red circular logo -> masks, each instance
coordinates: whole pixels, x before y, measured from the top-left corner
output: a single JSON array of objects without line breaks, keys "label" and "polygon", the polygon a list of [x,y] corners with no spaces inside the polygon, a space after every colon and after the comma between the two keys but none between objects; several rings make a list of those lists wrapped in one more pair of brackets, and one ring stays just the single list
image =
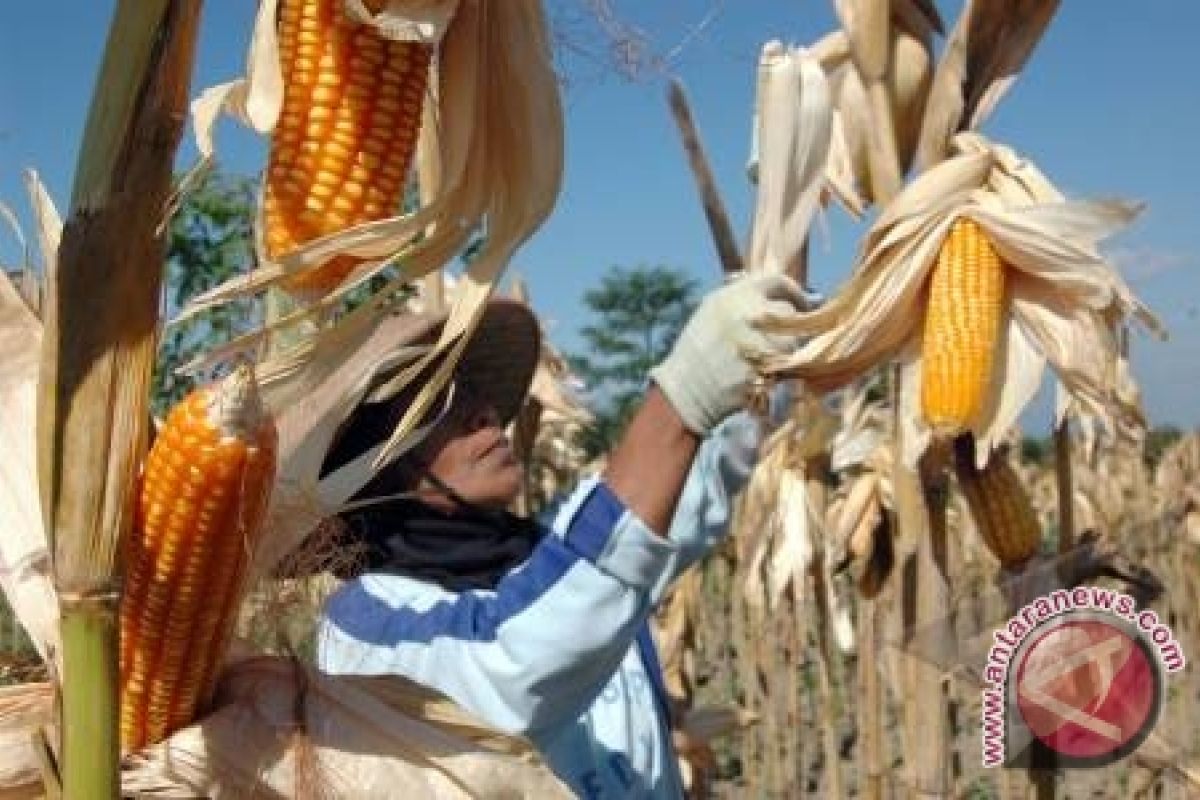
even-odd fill
[{"label": "red circular logo", "polygon": [[1124,755],[1138,745],[1156,721],[1160,696],[1159,675],[1151,653],[1139,637],[1110,622],[1091,619],[1058,621],[1030,644],[1016,671],[1017,704],[1028,730],[1047,747],[1061,755],[1090,761]]}]

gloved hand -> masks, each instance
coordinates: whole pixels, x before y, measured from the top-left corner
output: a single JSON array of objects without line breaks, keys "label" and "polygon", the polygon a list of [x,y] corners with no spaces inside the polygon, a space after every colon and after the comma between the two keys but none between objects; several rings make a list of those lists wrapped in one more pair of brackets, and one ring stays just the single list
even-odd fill
[{"label": "gloved hand", "polygon": [[799,336],[764,333],[755,323],[766,314],[786,315],[807,309],[807,299],[798,283],[781,273],[744,276],[715,290],[706,297],[685,325],[667,358],[650,372],[650,377],[660,388],[690,431],[704,437],[724,419],[744,405],[755,372],[745,357],[751,354],[772,355],[789,353],[799,345]]}]

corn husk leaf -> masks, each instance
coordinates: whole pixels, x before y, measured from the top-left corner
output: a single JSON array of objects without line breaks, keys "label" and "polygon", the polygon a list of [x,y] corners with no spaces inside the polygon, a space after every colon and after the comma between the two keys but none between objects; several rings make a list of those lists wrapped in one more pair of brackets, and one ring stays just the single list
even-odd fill
[{"label": "corn husk leaf", "polygon": [[[53,582],[39,487],[36,430],[42,327],[35,308],[5,276],[0,276],[0,409],[0,451],[6,454],[0,462],[0,527],[6,532],[0,539],[0,585],[13,612],[46,663],[59,663],[58,601]],[[35,172],[27,172],[26,181],[37,224],[37,238],[41,252],[43,282],[53,280],[62,221]]]},{"label": "corn husk leaf", "polygon": [[1178,514],[1186,512],[1191,506],[1200,511],[1200,431],[1194,431],[1182,437],[1164,452],[1155,471],[1154,480],[1159,514]]},{"label": "corn husk leaf", "polygon": [[862,596],[874,597],[890,573],[894,559],[890,528],[886,523],[885,511],[893,508],[891,442],[887,436],[888,416],[884,407],[867,402],[867,383],[860,383],[849,390],[841,411],[842,424],[831,451],[831,469],[840,474],[840,485],[826,513],[827,547],[833,574],[847,570]]},{"label": "corn husk leaf", "polygon": [[53,722],[54,686],[47,682],[12,685],[0,688],[0,796],[6,800],[20,800],[46,797],[37,741]]},{"label": "corn husk leaf", "polygon": [[[262,797],[389,798],[397,796],[481,800],[526,797],[566,798],[572,796],[526,741],[488,728],[438,694],[403,679],[330,676],[300,667],[297,663],[274,657],[256,657],[236,663],[226,671],[215,711],[165,741],[125,758],[122,773],[122,796],[144,798],[223,798]],[[40,685],[20,686],[20,697],[0,693],[0,716],[7,730],[28,733],[51,722],[52,694]],[[12,758],[1,762],[10,774],[27,775],[38,766],[28,762],[31,753],[11,752]]]},{"label": "corn husk leaf", "polygon": [[813,540],[815,513],[808,491],[806,477],[802,470],[787,468],[779,475],[778,498],[775,508],[776,522],[773,532],[771,552],[766,565],[766,584],[768,609],[776,608],[789,585],[795,580],[803,583],[815,560],[816,550]]},{"label": "corn husk leaf", "polygon": [[42,327],[7,277],[0,275],[0,380],[0,447],[6,456],[0,460],[0,527],[5,531],[0,540],[0,584],[13,611],[31,637],[43,659],[58,651],[58,605],[51,574],[50,559],[42,514],[37,476],[36,415]]},{"label": "corn husk leaf", "polygon": [[934,74],[922,125],[916,160],[919,170],[929,169],[943,160],[950,151],[952,137],[964,130],[978,130],[1014,82],[1057,11],[1060,0],[968,0],[948,40]]},{"label": "corn husk leaf", "polygon": [[22,228],[14,211],[6,204],[0,201],[0,217],[9,227],[17,241],[22,252],[22,257],[20,265],[14,268],[7,265],[0,265],[0,271],[11,277],[15,275],[17,279],[14,287],[32,311],[36,314],[39,305],[38,298],[30,293],[29,279],[32,273],[28,247]]},{"label": "corn husk leaf", "polygon": [[[307,671],[300,673],[284,660],[261,658],[241,664],[226,677],[223,705],[213,714],[130,763],[122,783],[134,796],[164,796],[162,788],[175,787],[202,791],[209,797],[240,797],[267,790],[279,797],[296,797],[312,793],[331,798],[380,798],[393,797],[470,798],[565,797],[571,796],[524,741],[504,736],[482,725],[434,693],[399,679],[338,678]],[[304,733],[289,738],[299,722]]]},{"label": "corn husk leaf", "polygon": [[758,175],[757,204],[751,233],[748,262],[752,270],[796,274],[813,216],[817,209],[828,155],[832,118],[827,82],[819,63],[805,51],[773,41],[765,44],[760,55],[757,106],[757,152]]},{"label": "corn husk leaf", "polygon": [[404,367],[429,352],[427,346],[401,344],[411,338],[414,327],[413,316],[366,304],[348,315],[340,325],[325,335],[307,340],[298,354],[290,351],[262,362],[256,367],[264,403],[276,417],[279,439],[279,474],[268,511],[266,527],[256,569],[260,574],[273,568],[284,556],[378,473],[372,462],[380,447],[320,480],[321,465],[338,430],[376,377]]},{"label": "corn husk leaf", "polygon": [[404,41],[436,42],[442,38],[458,8],[458,0],[451,2],[444,0],[386,0],[378,12],[371,11],[362,0],[346,0],[346,9],[352,18],[374,26],[386,38]]},{"label": "corn husk leaf", "polygon": [[[260,268],[194,298],[180,314],[179,320],[240,295],[264,290],[284,279],[317,268],[336,255],[351,255],[366,260],[343,280],[343,287],[364,281],[391,263],[399,275],[379,291],[382,295],[444,267],[463,250],[475,229],[485,224],[488,237],[470,265],[440,340],[426,358],[394,379],[390,392],[403,387],[434,358],[443,358],[442,365],[414,403],[380,458],[389,458],[448,378],[499,276],[514,253],[550,213],[558,193],[562,170],[562,113],[542,7],[536,0],[486,0],[460,4],[455,0],[393,0],[373,19],[384,34],[419,38],[439,46],[433,95],[436,111],[421,129],[418,152],[420,174],[436,184],[422,187],[422,205],[411,213],[360,225],[313,240],[272,263],[259,246]],[[248,122],[263,135],[273,130],[282,96],[272,16],[263,11],[255,28],[248,73],[242,83],[202,96],[194,107],[201,154],[211,153],[211,123],[221,111]],[[228,345],[233,350],[262,337],[262,332],[254,332]],[[306,305],[328,308],[328,298],[307,296]]]},{"label": "corn husk leaf", "polygon": [[906,428],[901,458],[912,467],[932,435],[919,416],[920,341],[927,277],[950,225],[960,216],[970,217],[983,228],[1009,267],[1010,302],[1003,343],[985,413],[972,425],[980,465],[1025,407],[1048,362],[1071,394],[1091,413],[1111,419],[1122,413],[1113,388],[1116,365],[1115,341],[1111,332],[1113,315],[1135,319],[1161,336],[1161,324],[1098,251],[1098,242],[1132,220],[1138,208],[1114,201],[1079,202],[1056,199],[1046,179],[1027,161],[973,133],[956,138],[957,155],[918,177],[887,207],[867,235],[861,259],[844,288],[820,309],[770,321],[774,330],[812,335],[796,353],[771,360],[763,366],[774,375],[801,379],[817,391],[833,391],[879,364],[897,357],[901,363],[901,422]]},{"label": "corn husk leaf", "polygon": [[[816,42],[810,50],[821,63],[829,82],[834,108],[826,179],[829,192],[853,217],[861,218],[870,204],[887,200],[899,187],[901,178],[912,163],[933,71],[933,35],[941,32],[941,21],[935,9],[922,1],[898,0],[891,3],[871,3],[860,14],[853,10],[854,3],[838,2],[839,15],[846,18],[847,29],[832,32]],[[867,74],[860,69],[859,61],[870,64]],[[885,19],[890,4],[892,20]]]},{"label": "corn husk leaf", "polygon": [[791,585],[805,586],[809,571],[815,567],[823,538],[823,512],[816,509],[809,494],[807,469],[809,460],[826,451],[836,429],[836,421],[812,395],[802,395],[794,401],[790,416],[762,443],[760,456],[744,492],[739,528],[746,532],[738,538],[738,564],[745,577],[742,590],[749,608],[757,614],[773,608]]}]

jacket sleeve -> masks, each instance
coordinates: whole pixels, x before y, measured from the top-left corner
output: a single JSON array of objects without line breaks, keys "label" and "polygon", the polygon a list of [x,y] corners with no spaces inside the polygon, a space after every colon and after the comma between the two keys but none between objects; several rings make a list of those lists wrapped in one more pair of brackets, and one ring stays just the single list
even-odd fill
[{"label": "jacket sleeve", "polygon": [[664,594],[671,583],[710,552],[729,532],[734,500],[745,486],[756,463],[763,434],[762,423],[749,414],[742,412],[727,418],[702,444],[693,462],[670,525],[667,537],[678,547],[671,557],[671,564],[664,574],[662,583],[653,589],[655,603]]},{"label": "jacket sleeve", "polygon": [[597,479],[589,479],[578,487],[556,516],[551,530],[522,567],[505,577],[493,591],[450,592],[413,580],[391,576],[364,576],[345,584],[328,601],[318,637],[318,664],[330,673],[402,674],[438,690],[498,729],[527,735],[580,715],[610,680],[652,610],[653,594],[679,562],[679,544],[653,533]]}]

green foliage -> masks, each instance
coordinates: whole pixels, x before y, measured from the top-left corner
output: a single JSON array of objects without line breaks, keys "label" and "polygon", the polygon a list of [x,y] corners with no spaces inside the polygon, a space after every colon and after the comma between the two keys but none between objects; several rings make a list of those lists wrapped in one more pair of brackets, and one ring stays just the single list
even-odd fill
[{"label": "green foliage", "polygon": [[[251,179],[215,170],[207,174],[173,217],[170,225],[164,291],[165,314],[168,321],[194,296],[250,269],[254,261],[252,230],[256,185]],[[252,298],[230,302],[206,311],[180,324],[166,328],[161,342],[154,380],[152,403],[154,413],[161,416],[190,391],[197,379],[174,374],[175,369],[213,345],[245,332],[261,322],[261,301]]]},{"label": "green foliage", "polygon": [[584,433],[581,444],[590,458],[607,452],[617,441],[643,395],[648,371],[666,356],[681,328],[696,307],[698,284],[679,270],[662,266],[640,266],[630,269],[611,267],[599,286],[586,292],[583,299],[595,320],[579,331],[587,345],[587,353],[567,355],[571,368],[579,376],[594,399],[596,425]]},{"label": "green foliage", "polygon": [[1021,460],[1026,463],[1031,463],[1041,465],[1047,465],[1052,454],[1052,440],[1048,437],[1039,437],[1025,436],[1021,442]]},{"label": "green foliage", "polygon": [[1153,427],[1146,435],[1144,454],[1145,462],[1152,468],[1157,467],[1167,449],[1168,449],[1183,437],[1183,433],[1179,428],[1171,425]]}]

